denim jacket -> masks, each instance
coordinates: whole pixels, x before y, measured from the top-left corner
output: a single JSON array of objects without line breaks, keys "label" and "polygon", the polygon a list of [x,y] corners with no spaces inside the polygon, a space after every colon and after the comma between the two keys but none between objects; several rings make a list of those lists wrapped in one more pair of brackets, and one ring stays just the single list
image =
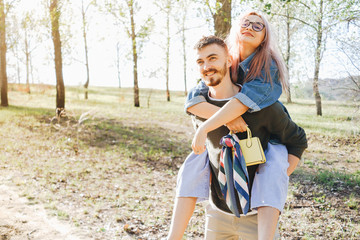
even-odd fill
[{"label": "denim jacket", "polygon": [[[250,64],[255,54],[255,52],[243,61],[239,63],[239,74],[237,83],[242,84],[242,85],[242,88],[240,92],[234,96],[245,105],[249,107],[249,112],[255,112],[260,110],[271,105],[276,102],[279,98],[282,92],[282,88],[278,78],[278,69],[274,61],[272,61],[270,69],[271,77],[273,82],[272,84],[264,78],[266,77],[265,70],[262,70],[261,76],[243,84],[243,82],[249,70]],[[206,102],[205,97],[208,93],[209,88],[205,84],[203,81],[200,81],[197,86],[191,89],[187,97],[185,104],[185,110],[187,113],[187,109],[192,106],[202,102]]]}]

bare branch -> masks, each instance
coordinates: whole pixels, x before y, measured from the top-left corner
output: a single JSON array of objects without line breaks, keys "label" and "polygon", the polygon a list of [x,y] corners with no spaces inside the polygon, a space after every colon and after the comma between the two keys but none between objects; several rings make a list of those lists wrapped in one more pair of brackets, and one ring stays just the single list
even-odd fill
[{"label": "bare branch", "polygon": [[[313,25],[303,20],[296,17],[290,16],[289,17],[290,19],[298,21],[312,28],[316,31],[317,30],[316,26]],[[288,16],[284,14],[280,14],[276,13],[273,15],[277,15],[278,16],[287,18]]]},{"label": "bare branch", "polygon": [[341,47],[338,48],[347,56],[348,60],[350,60],[351,64],[360,72],[360,68],[356,66],[356,65],[353,60],[352,57],[350,57],[346,51]]},{"label": "bare branch", "polygon": [[209,0],[206,0],[205,3],[205,4],[209,9],[210,13],[212,16],[213,18],[215,14],[212,10],[210,5]]}]

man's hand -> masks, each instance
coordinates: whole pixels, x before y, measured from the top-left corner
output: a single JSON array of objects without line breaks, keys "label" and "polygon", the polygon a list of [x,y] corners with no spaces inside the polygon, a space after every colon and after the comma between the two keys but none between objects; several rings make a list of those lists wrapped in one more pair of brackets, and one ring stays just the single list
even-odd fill
[{"label": "man's hand", "polygon": [[195,154],[199,155],[200,154],[204,152],[206,148],[205,147],[205,143],[207,136],[207,132],[200,126],[197,130],[194,136],[192,143],[192,148]]},{"label": "man's hand", "polygon": [[240,116],[237,118],[236,118],[225,125],[227,126],[229,130],[233,131],[234,133],[241,132],[245,132],[246,130],[247,125],[243,118]]}]

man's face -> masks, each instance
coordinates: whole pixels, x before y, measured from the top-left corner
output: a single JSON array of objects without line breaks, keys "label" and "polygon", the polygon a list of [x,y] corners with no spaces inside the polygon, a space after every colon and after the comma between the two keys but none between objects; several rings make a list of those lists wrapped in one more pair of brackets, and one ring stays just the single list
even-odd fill
[{"label": "man's face", "polygon": [[216,86],[220,84],[222,80],[228,72],[229,68],[228,54],[224,48],[216,44],[213,44],[206,46],[201,49],[197,50],[197,62],[201,76],[206,85],[212,87]]}]

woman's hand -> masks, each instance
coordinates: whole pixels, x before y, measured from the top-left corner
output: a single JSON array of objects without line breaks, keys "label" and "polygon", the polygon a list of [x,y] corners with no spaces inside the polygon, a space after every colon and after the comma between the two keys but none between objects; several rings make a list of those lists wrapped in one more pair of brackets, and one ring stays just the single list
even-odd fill
[{"label": "woman's hand", "polygon": [[245,132],[246,130],[247,125],[243,118],[240,116],[237,118],[236,118],[225,125],[227,126],[229,130],[233,131],[234,133],[241,132]]},{"label": "woman's hand", "polygon": [[200,126],[197,130],[194,136],[192,143],[192,148],[195,154],[199,155],[200,154],[204,152],[206,148],[205,147],[205,143],[207,136],[207,132]]}]

